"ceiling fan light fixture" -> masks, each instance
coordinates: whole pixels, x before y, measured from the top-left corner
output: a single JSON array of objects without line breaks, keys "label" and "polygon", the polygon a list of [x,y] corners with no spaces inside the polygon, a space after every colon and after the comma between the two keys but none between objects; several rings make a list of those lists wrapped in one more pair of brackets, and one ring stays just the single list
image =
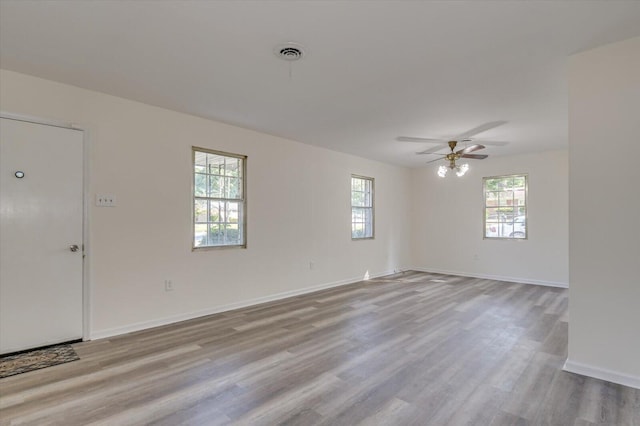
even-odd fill
[{"label": "ceiling fan light fixture", "polygon": [[459,177],[463,176],[468,170],[469,169],[469,165],[466,163],[456,167],[456,175]]},{"label": "ceiling fan light fixture", "polygon": [[459,165],[451,165],[449,166],[441,165],[438,167],[437,174],[440,178],[444,178],[447,174],[450,169],[454,171],[458,177],[464,176],[469,169],[469,165],[466,163]]}]

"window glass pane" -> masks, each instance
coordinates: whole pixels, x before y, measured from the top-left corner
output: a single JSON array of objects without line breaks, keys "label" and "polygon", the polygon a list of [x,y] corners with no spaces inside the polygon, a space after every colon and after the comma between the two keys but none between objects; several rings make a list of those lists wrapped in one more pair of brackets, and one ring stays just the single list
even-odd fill
[{"label": "window glass pane", "polygon": [[239,159],[235,158],[227,158],[225,166],[225,174],[226,176],[237,177],[239,176],[239,172],[240,164]]},{"label": "window glass pane", "polygon": [[207,223],[207,200],[196,199],[194,205],[194,214],[196,223]]},{"label": "window glass pane", "polygon": [[525,204],[525,192],[524,188],[513,191],[515,192],[514,193],[514,206],[524,206]]},{"label": "window glass pane", "polygon": [[486,222],[498,222],[500,219],[500,213],[499,208],[492,207],[490,208],[486,208],[485,211],[485,216]]},{"label": "window glass pane", "polygon": [[244,218],[243,214],[244,202],[243,179],[245,160],[237,156],[201,151],[194,149],[194,247],[234,245],[244,245]]},{"label": "window glass pane", "polygon": [[498,206],[498,204],[499,192],[486,192],[485,197],[485,202],[487,206]]},{"label": "window glass pane", "polygon": [[209,238],[208,244],[211,245],[220,245],[224,243],[223,236],[223,235],[220,229],[220,225],[218,224],[211,224],[209,227],[208,240]]},{"label": "window glass pane", "polygon": [[501,222],[508,223],[512,222],[513,218],[513,208],[511,207],[502,207],[500,208],[499,209],[499,221]]},{"label": "window glass pane", "polygon": [[207,245],[207,224],[194,224],[194,247],[205,246]]},{"label": "window glass pane", "polygon": [[236,223],[236,225],[239,221],[240,213],[240,203],[228,202],[226,208],[227,206],[227,222],[232,223]]},{"label": "window glass pane", "polygon": [[223,198],[224,179],[217,175],[208,175],[208,191],[207,196],[214,198]]},{"label": "window glass pane", "polygon": [[237,178],[225,178],[225,198],[235,199],[240,198],[242,194],[241,191],[241,179]]},{"label": "window glass pane", "polygon": [[207,154],[203,152],[195,151],[194,156],[194,166],[197,170],[198,169],[206,168],[207,160]]},{"label": "window glass pane", "polygon": [[501,192],[499,193],[498,194],[499,198],[498,205],[501,206],[510,206],[512,202],[513,196],[511,192]]},{"label": "window glass pane", "polygon": [[362,223],[353,223],[352,226],[352,238],[363,238],[364,236],[364,224]]},{"label": "window glass pane", "polygon": [[225,233],[224,231],[225,238],[225,242],[228,244],[239,244],[240,238],[240,234],[239,229],[237,224],[227,224],[225,227]]},{"label": "window glass pane", "polygon": [[221,203],[218,201],[209,201],[210,211],[209,221],[212,222],[218,222],[222,220],[221,217],[224,214],[221,214]]},{"label": "window glass pane", "polygon": [[373,203],[374,191],[372,178],[367,178],[352,176],[351,181],[352,231],[352,238],[373,238],[373,228],[374,218]]},{"label": "window glass pane", "polygon": [[218,172],[224,168],[225,158],[226,157],[211,153],[207,153],[207,164],[209,168],[209,173],[214,173],[219,174]]},{"label": "window glass pane", "polygon": [[372,215],[373,213],[372,209],[368,208],[363,212],[365,217],[364,223],[365,221],[365,237],[372,237],[373,233],[372,234],[373,219]]},{"label": "window glass pane", "polygon": [[523,239],[526,238],[526,234],[523,232],[518,231],[514,231],[513,238],[519,239]]},{"label": "window glass pane", "polygon": [[485,236],[490,237],[499,237],[499,233],[500,225],[497,223],[486,223],[485,228]]},{"label": "window glass pane", "polygon": [[484,178],[484,221],[485,225],[484,238],[501,238],[512,239],[517,238],[522,239],[527,237],[526,223],[527,181],[526,175],[516,175],[499,177]]},{"label": "window glass pane", "polygon": [[502,225],[502,236],[505,237],[512,237],[513,229],[513,225],[509,223],[506,223]]},{"label": "window glass pane", "polygon": [[359,191],[356,191],[352,192],[352,205],[355,206],[365,206],[365,204],[364,193]]},{"label": "window glass pane", "polygon": [[207,194],[207,175],[203,174],[196,173],[194,176],[194,192],[195,196],[206,196]]},{"label": "window glass pane", "polygon": [[489,191],[498,191],[502,190],[502,184],[501,186],[502,179],[496,178],[494,179],[486,179],[485,184],[486,190]]},{"label": "window glass pane", "polygon": [[503,190],[508,191],[512,191],[513,189],[513,178],[511,177],[507,177],[509,178],[505,178],[500,182],[500,186],[501,184]]},{"label": "window glass pane", "polygon": [[366,185],[364,196],[364,205],[368,207],[372,207],[372,200],[371,183],[370,181],[366,181]]},{"label": "window glass pane", "polygon": [[355,207],[353,208],[352,209],[352,221],[355,222],[360,222],[360,223],[364,221],[364,216],[362,208]]}]

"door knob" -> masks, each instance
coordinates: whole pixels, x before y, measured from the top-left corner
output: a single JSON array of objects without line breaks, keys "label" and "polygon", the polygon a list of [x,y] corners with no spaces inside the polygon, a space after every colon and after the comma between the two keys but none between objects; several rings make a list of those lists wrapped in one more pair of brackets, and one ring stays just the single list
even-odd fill
[{"label": "door knob", "polygon": [[70,249],[71,252],[77,252],[79,250],[79,246],[77,245],[70,245],[69,249]]}]

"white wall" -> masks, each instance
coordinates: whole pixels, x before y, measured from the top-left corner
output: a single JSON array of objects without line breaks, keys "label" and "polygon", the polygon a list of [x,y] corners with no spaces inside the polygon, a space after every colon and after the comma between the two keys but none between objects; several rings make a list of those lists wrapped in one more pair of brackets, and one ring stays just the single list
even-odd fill
[{"label": "white wall", "polygon": [[568,368],[612,380],[618,375],[620,380],[640,388],[640,188],[640,38],[635,38],[572,56],[569,63],[570,190],[570,312]]},{"label": "white wall", "polygon": [[[568,151],[552,151],[527,155],[503,157],[493,157],[480,161],[469,160],[470,168],[465,176],[459,177],[452,174],[440,179],[436,174],[437,165],[413,170],[412,177],[412,190],[413,198],[412,221],[414,228],[412,243],[413,264],[416,269],[521,282],[561,286],[568,286]],[[483,177],[524,173],[529,175],[528,208],[528,240],[483,240]]]},{"label": "white wall", "polygon": [[[563,285],[568,282],[567,257],[571,268],[569,366],[572,370],[640,386],[640,280],[638,273],[640,250],[639,192],[640,124],[640,37],[574,56],[570,62],[570,215],[567,214],[567,153],[562,151],[476,161],[465,178],[437,179],[434,168],[406,170],[106,95],[7,71],[0,71],[0,111],[77,123],[90,131],[90,191],[117,195],[117,208],[90,208],[92,312],[91,329],[93,336],[107,335],[199,314],[280,294],[361,278],[367,272],[376,275],[407,267],[520,281]],[[248,249],[191,252],[190,146],[194,145],[248,155]],[[482,176],[529,173],[529,241],[488,241],[482,239]],[[353,173],[376,177],[376,240],[352,242],[349,236],[349,175]],[[172,279],[177,290],[164,293],[163,279]],[[571,242],[568,256],[568,217]]]},{"label": "white wall", "polygon": [[[0,75],[0,111],[76,123],[90,131],[90,194],[114,194],[119,205],[114,208],[97,208],[90,199],[90,230],[91,336],[103,336],[176,320],[289,292],[360,279],[368,272],[373,276],[409,266],[409,222],[407,210],[410,173],[405,169],[363,159],[107,95],[3,70]],[[248,248],[191,252],[191,145],[248,155]],[[374,177],[376,192],[376,240],[356,241],[350,240],[350,173]],[[164,292],[164,279],[171,279],[176,287],[174,292]],[[312,271],[308,262],[316,263]]]}]

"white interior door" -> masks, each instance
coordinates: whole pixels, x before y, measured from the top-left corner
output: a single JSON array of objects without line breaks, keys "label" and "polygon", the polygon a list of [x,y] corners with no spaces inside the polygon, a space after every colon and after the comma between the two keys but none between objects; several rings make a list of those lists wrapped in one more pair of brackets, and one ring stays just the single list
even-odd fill
[{"label": "white interior door", "polygon": [[82,283],[83,253],[83,131],[0,118],[0,354],[82,338],[83,331],[83,287]]}]

